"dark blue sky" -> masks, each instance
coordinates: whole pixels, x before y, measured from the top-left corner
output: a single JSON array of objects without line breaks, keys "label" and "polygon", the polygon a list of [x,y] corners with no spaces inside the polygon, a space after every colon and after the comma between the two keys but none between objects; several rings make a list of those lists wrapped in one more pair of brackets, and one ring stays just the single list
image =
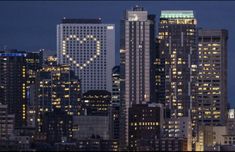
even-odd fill
[{"label": "dark blue sky", "polygon": [[199,1],[183,2],[164,1],[155,2],[151,1],[145,2],[133,1],[123,2],[125,1],[95,2],[94,1],[88,2],[83,1],[79,2],[55,2],[51,1],[43,2],[30,2],[0,2],[0,49],[3,49],[3,47],[12,48],[29,51],[36,51],[42,48],[54,51],[56,50],[56,24],[58,24],[63,17],[72,18],[96,18],[101,17],[104,23],[112,23],[116,24],[116,42],[117,46],[116,49],[117,55],[116,59],[118,64],[119,30],[119,23],[125,9],[129,9],[133,6],[137,4],[144,6],[146,10],[153,14],[156,14],[157,18],[156,21],[159,21],[160,11],[164,9],[181,9],[194,10],[197,18],[199,27],[214,28],[223,28],[229,30],[228,57],[228,76],[229,102],[235,107],[235,69],[234,71],[235,63],[235,8],[235,2],[229,1],[225,2],[219,1],[203,2]]}]

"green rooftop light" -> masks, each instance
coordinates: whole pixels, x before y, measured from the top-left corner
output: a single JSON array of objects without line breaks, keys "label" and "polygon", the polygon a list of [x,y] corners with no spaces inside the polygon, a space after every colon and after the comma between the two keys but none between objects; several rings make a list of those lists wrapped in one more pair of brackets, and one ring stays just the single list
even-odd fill
[{"label": "green rooftop light", "polygon": [[161,15],[160,18],[174,18],[172,19],[177,18],[194,18],[194,12],[191,10],[163,10],[165,11],[161,11]]}]

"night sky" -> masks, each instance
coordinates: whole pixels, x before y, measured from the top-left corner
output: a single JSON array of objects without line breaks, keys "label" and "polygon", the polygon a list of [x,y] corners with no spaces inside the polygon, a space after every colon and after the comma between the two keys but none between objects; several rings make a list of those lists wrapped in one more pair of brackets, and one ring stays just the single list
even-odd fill
[{"label": "night sky", "polygon": [[9,49],[14,49],[29,51],[37,51],[40,49],[50,50],[50,52],[56,52],[56,24],[58,24],[63,17],[72,18],[97,18],[101,17],[104,23],[112,23],[116,24],[116,63],[119,63],[119,26],[120,20],[123,16],[124,9],[130,9],[137,4],[143,7],[151,13],[156,15],[157,25],[158,23],[161,10],[170,9],[194,10],[198,21],[198,27],[213,28],[221,28],[229,30],[228,53],[228,91],[229,89],[228,99],[232,106],[235,107],[235,69],[234,71],[235,63],[235,20],[235,2],[230,1],[224,2],[220,1],[202,2],[198,1],[184,2],[159,1],[159,2],[150,1],[146,2],[132,1],[126,2],[122,1],[104,2],[95,2],[93,1],[89,2],[82,1],[78,2],[64,2],[66,1],[58,2],[49,1],[45,2],[0,2],[0,49],[6,48]]}]

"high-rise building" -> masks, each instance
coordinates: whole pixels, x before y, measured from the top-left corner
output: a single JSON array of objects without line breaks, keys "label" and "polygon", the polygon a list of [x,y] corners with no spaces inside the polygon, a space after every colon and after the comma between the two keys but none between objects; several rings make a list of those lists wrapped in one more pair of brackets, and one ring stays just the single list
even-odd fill
[{"label": "high-rise building", "polygon": [[112,69],[115,64],[115,28],[114,24],[103,24],[100,19],[63,19],[61,23],[57,27],[57,51],[58,63],[63,64],[67,64],[71,65],[77,76],[81,79],[82,93],[86,92],[89,90],[106,90],[110,92],[112,91]]},{"label": "high-rise building", "polygon": [[212,151],[216,150],[216,146],[219,145],[223,145],[225,142],[226,137],[228,134],[227,135],[227,130],[226,126],[209,126],[201,125],[199,126],[198,127],[198,134],[196,146],[196,151]]},{"label": "high-rise building", "polygon": [[109,108],[109,113],[110,129],[110,138],[113,139],[119,139],[120,137],[120,104],[118,103],[112,103],[112,104]]},{"label": "high-rise building", "polygon": [[227,120],[226,125],[228,132],[228,134],[233,135],[235,135],[235,109],[229,109],[228,112],[228,116]]},{"label": "high-rise building", "polygon": [[120,66],[116,66],[113,68],[112,75],[112,103],[110,107],[109,108],[110,127],[110,138],[113,139],[119,139],[120,135],[120,101],[120,70]]},{"label": "high-rise building", "polygon": [[224,125],[227,118],[227,102],[228,104],[227,97],[227,48],[228,30],[218,29],[199,29],[198,32],[199,41],[198,39],[199,61],[198,89],[197,103],[198,109],[198,120],[199,124],[204,125],[210,125],[214,126],[219,125]]},{"label": "high-rise building", "polygon": [[37,70],[41,69],[43,65],[43,51],[38,51],[40,52],[27,52],[26,60],[27,66],[27,70],[28,76],[27,83],[30,88],[30,85],[35,83],[36,74]]},{"label": "high-rise building", "polygon": [[165,122],[163,128],[163,133],[162,137],[171,138],[180,138],[187,139],[187,151],[192,151],[192,128],[191,117],[189,116],[190,117],[185,117],[171,118],[165,119]]},{"label": "high-rise building", "polygon": [[159,70],[156,76],[159,80],[158,100],[171,110],[171,117],[180,117],[189,116],[189,112],[195,112],[193,105],[196,99],[195,93],[196,89],[197,65],[198,60],[196,32],[196,25],[197,23],[193,11],[189,10],[165,10],[161,11],[158,40],[159,46],[159,58],[156,60],[159,65]]},{"label": "high-rise building", "polygon": [[27,89],[27,66],[26,59],[27,53],[25,52],[14,50],[8,50],[6,51],[1,51],[0,54],[0,85],[2,89],[1,97],[0,101],[2,104],[6,104],[8,107],[8,113],[10,114],[14,114],[15,116],[15,127],[18,128],[25,126],[26,126],[27,118],[27,93],[26,95]]},{"label": "high-rise building", "polygon": [[121,123],[122,127],[121,131],[123,131],[121,141],[126,143],[121,143],[121,145],[128,145],[128,116],[129,112],[128,111],[131,106],[135,104],[145,104],[150,101],[151,95],[150,83],[151,81],[151,70],[152,65],[151,60],[151,55],[155,50],[154,40],[155,34],[155,16],[150,14],[141,7],[137,6],[130,10],[125,12],[124,18],[121,22],[121,51],[120,49],[121,56],[121,60],[120,71],[123,72],[120,77],[125,81],[121,83],[121,97],[120,95],[122,110],[122,118]]},{"label": "high-rise building", "polygon": [[105,90],[90,90],[83,94],[82,101],[82,112],[84,115],[95,116],[108,116],[109,110],[110,105],[111,107],[111,93]]},{"label": "high-rise building", "polygon": [[120,103],[120,66],[115,66],[112,70],[112,103]]},{"label": "high-rise building", "polygon": [[4,105],[0,103],[0,141],[4,141],[2,140],[8,141],[13,139],[14,137],[14,115],[12,114],[8,114],[8,112],[7,105]]},{"label": "high-rise building", "polygon": [[76,77],[74,73],[69,66],[65,65],[47,65],[49,66],[45,66],[37,72],[36,81],[36,106],[37,122],[36,122],[39,133],[40,131],[42,121],[41,119],[41,115],[42,117],[44,112],[50,112],[55,110],[56,109],[60,109],[65,112],[69,115],[80,115],[79,110],[80,108],[81,110],[81,98],[80,85],[80,81],[77,76]]},{"label": "high-rise building", "polygon": [[148,103],[150,104],[144,104],[134,105],[130,108],[129,109],[129,146],[130,150],[139,151],[145,150],[148,151],[153,151],[155,138],[156,139],[160,138],[162,126],[163,126],[163,108],[161,104],[151,103],[153,104]]},{"label": "high-rise building", "polygon": [[28,107],[33,104],[34,98],[34,89],[33,84],[35,83],[36,71],[42,67],[43,58],[43,52],[29,52],[13,50],[8,50],[4,51],[0,51],[0,88],[2,89],[0,98],[0,102],[8,105],[8,110],[9,114],[15,114],[15,127],[19,128],[20,127],[26,126],[27,122],[27,115]]},{"label": "high-rise building", "polygon": [[30,127],[35,127],[36,117],[36,109],[35,100],[36,102],[35,95],[36,92],[35,87],[35,83],[37,70],[41,69],[43,65],[43,51],[41,50],[38,52],[27,52],[26,60],[27,82],[26,86],[27,90],[26,92],[27,96],[27,126]]},{"label": "high-rise building", "polygon": [[64,111],[60,109],[54,109],[54,111],[46,112],[42,114],[42,129],[41,131],[46,134],[46,141],[51,144],[58,142],[70,142],[72,139],[72,132],[73,120],[73,116],[69,115]]}]

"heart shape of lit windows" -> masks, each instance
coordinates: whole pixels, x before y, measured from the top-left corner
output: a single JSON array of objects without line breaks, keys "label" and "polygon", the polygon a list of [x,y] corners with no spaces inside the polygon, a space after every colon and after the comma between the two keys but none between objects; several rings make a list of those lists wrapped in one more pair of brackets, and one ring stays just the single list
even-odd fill
[{"label": "heart shape of lit windows", "polygon": [[[88,35],[85,37],[81,39],[78,36],[74,35],[70,35],[70,36],[64,39],[62,43],[63,43],[62,46],[62,53],[72,64],[77,65],[75,66],[81,69],[83,69],[85,67],[97,58],[100,54],[100,42],[97,38],[92,35]],[[89,39],[95,42],[96,42],[96,50],[95,54],[83,63],[81,64],[82,63],[77,63],[77,61],[72,58],[74,57],[72,57],[67,53],[66,46],[68,41],[73,40],[77,41],[81,44],[85,43]]]}]

